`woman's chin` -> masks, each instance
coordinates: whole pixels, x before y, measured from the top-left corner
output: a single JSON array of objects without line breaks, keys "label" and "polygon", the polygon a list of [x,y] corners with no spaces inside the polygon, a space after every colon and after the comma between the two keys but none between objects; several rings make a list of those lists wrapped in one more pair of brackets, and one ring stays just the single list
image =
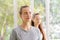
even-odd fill
[{"label": "woman's chin", "polygon": [[30,22],[30,20],[26,20],[25,22]]}]

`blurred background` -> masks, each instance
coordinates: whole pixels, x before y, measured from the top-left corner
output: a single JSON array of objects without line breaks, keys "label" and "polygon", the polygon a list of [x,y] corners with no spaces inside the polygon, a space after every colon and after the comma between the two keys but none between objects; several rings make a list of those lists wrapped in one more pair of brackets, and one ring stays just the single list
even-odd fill
[{"label": "blurred background", "polygon": [[[0,39],[3,40],[9,40],[10,34],[13,28],[20,24],[21,24],[22,21],[21,20],[19,16],[19,10],[22,5],[27,5],[31,6],[32,12],[38,12],[40,13],[42,20],[43,27],[46,32],[47,36],[47,39],[50,40],[60,40],[60,0],[0,0]],[[33,11],[33,10],[34,10],[35,11]]]}]

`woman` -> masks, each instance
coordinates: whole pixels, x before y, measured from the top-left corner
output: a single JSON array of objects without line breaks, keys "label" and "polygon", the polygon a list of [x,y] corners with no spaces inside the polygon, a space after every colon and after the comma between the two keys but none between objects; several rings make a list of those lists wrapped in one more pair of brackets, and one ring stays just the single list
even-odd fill
[{"label": "woman", "polygon": [[46,35],[44,31],[41,23],[41,19],[39,13],[35,13],[33,16],[31,25],[37,27],[35,28],[39,28],[39,29],[42,34],[42,40],[46,40]]},{"label": "woman", "polygon": [[13,29],[13,30],[10,36],[10,40],[41,40],[42,38],[40,36],[40,31],[34,27],[31,26],[31,22],[32,14],[29,6],[22,6],[19,13],[22,20],[22,24],[19,26]]}]

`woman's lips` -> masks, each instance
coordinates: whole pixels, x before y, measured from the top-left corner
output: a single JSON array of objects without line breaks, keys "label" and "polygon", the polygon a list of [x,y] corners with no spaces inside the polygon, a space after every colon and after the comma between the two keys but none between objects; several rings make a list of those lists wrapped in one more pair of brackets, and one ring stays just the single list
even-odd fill
[{"label": "woman's lips", "polygon": [[31,18],[27,18],[25,19],[29,19]]}]

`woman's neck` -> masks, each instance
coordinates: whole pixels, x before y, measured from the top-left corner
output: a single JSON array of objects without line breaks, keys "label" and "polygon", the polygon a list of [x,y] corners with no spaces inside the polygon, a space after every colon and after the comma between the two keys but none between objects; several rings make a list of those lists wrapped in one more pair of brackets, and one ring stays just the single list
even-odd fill
[{"label": "woman's neck", "polygon": [[30,23],[22,23],[22,26],[21,24],[22,29],[27,30],[25,31],[30,30],[31,26]]},{"label": "woman's neck", "polygon": [[39,25],[36,23],[34,23],[34,25],[37,29]]}]

